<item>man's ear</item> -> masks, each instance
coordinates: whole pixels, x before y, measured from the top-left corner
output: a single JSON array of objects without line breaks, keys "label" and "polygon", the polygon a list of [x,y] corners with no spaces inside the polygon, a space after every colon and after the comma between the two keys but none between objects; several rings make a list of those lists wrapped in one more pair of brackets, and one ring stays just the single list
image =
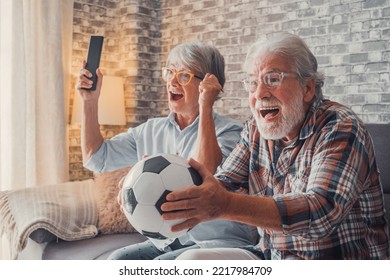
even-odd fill
[{"label": "man's ear", "polygon": [[310,79],[306,84],[304,87],[304,101],[307,102],[311,102],[313,99],[315,95],[315,81],[314,79]]}]

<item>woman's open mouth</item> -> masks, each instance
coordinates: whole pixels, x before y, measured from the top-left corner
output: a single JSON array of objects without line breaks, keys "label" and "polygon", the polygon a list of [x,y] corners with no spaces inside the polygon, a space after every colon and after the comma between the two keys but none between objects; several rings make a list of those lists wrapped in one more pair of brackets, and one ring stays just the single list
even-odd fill
[{"label": "woman's open mouth", "polygon": [[170,92],[170,99],[174,101],[177,101],[183,98],[184,96],[182,93]]}]

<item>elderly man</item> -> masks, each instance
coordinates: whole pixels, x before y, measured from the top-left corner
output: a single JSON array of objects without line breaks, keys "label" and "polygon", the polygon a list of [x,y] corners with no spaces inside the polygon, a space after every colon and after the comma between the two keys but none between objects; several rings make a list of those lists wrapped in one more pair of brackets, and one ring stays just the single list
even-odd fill
[{"label": "elderly man", "polygon": [[201,164],[192,159],[189,163],[200,172],[204,180],[202,186],[171,193],[163,207],[165,219],[186,219],[172,230],[194,227],[199,222],[221,218],[257,226],[261,239],[257,245],[237,248],[190,250],[182,254],[178,259],[389,259],[389,240],[384,210],[383,194],[375,159],[372,141],[363,123],[349,108],[323,98],[322,94],[323,76],[318,72],[316,59],[302,39],[292,34],[281,33],[263,42],[256,43],[250,49],[244,66],[248,76],[243,82],[249,94],[249,102],[253,117],[246,122],[239,142],[215,177]]}]

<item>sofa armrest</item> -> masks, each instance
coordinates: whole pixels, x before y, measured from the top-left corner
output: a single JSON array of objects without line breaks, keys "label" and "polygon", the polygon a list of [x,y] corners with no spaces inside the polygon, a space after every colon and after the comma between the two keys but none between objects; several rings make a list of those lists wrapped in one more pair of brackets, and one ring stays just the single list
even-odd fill
[{"label": "sofa armrest", "polygon": [[61,240],[47,244],[43,252],[42,259],[47,260],[85,260],[106,259],[114,250],[133,244],[142,242],[146,240],[146,237],[138,233],[134,232],[135,233],[109,234],[100,234],[94,238],[83,240],[69,242]]},{"label": "sofa armrest", "polygon": [[97,221],[98,219],[93,179],[84,181],[70,182],[58,184],[18,190],[0,192],[0,235],[6,234],[9,239],[11,258],[16,259],[18,255],[26,246],[29,236],[35,231],[39,229],[43,229],[53,234],[57,237],[66,240],[78,240],[92,237],[97,235]]}]

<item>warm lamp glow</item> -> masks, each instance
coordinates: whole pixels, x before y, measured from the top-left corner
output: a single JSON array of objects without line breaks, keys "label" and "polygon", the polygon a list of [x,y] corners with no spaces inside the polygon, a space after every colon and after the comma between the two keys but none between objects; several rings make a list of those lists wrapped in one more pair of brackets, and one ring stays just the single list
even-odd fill
[{"label": "warm lamp glow", "polygon": [[[103,82],[102,87],[99,99],[99,106],[98,111],[99,124],[106,125],[125,125],[126,123],[125,113],[124,96],[123,81],[122,77],[112,76],[103,76]],[[72,124],[81,123],[82,108],[81,107],[81,99],[78,93],[76,92],[74,99],[72,117]]]}]

